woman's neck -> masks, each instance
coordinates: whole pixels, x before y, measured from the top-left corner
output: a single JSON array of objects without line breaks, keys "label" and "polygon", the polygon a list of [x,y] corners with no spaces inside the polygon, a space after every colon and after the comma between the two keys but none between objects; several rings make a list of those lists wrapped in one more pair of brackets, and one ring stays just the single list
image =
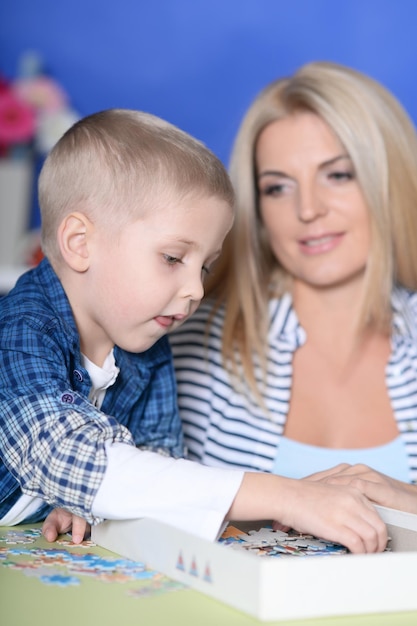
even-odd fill
[{"label": "woman's neck", "polygon": [[352,354],[359,342],[361,343],[369,335],[368,331],[364,333],[360,326],[360,316],[363,293],[361,281],[331,288],[315,288],[295,280],[292,292],[294,308],[301,325],[305,329],[309,341],[319,345],[322,349],[331,351],[337,348],[340,354]]}]

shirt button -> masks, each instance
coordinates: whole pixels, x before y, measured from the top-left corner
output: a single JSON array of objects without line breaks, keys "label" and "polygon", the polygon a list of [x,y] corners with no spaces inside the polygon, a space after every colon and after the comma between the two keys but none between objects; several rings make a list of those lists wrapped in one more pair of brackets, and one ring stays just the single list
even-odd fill
[{"label": "shirt button", "polygon": [[74,402],[74,398],[73,394],[68,393],[64,393],[61,397],[61,401],[65,403],[72,403]]},{"label": "shirt button", "polygon": [[83,377],[82,373],[78,370],[76,368],[73,373],[75,378],[79,381],[81,382],[83,381]]}]

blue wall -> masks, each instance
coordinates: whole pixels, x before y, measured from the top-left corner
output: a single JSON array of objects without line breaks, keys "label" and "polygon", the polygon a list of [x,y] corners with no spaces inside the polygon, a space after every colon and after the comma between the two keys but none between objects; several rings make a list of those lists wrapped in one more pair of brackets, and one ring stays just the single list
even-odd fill
[{"label": "blue wall", "polygon": [[292,71],[304,62],[321,59],[338,61],[365,71],[385,84],[401,99],[413,118],[417,121],[417,2],[410,0],[280,0],[75,0],[65,3],[61,0],[1,0],[0,5],[0,70],[10,78],[16,74],[19,56],[28,49],[36,49],[44,59],[47,71],[61,83],[70,95],[73,106],[83,115],[108,107],[125,107],[142,109],[160,115],[201,139],[227,163],[232,140],[244,110],[261,87],[274,78]]}]

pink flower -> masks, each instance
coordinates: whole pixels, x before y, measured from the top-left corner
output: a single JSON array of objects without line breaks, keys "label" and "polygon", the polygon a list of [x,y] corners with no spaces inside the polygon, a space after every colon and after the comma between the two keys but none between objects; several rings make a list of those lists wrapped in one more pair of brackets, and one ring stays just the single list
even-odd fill
[{"label": "pink flower", "polygon": [[11,91],[10,90],[10,86],[9,84],[1,74],[0,75],[0,94]]},{"label": "pink flower", "polygon": [[36,127],[35,113],[32,107],[19,99],[10,91],[5,90],[0,93],[0,144],[9,145],[31,141],[35,133]]}]

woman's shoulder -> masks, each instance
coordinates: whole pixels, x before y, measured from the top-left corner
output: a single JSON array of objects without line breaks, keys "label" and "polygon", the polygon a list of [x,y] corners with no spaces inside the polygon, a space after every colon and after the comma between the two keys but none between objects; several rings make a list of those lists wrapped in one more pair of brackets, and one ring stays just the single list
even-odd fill
[{"label": "woman's shoulder", "polygon": [[406,333],[412,336],[416,336],[417,332],[417,292],[397,285],[393,291],[391,300],[393,311],[393,327],[402,334]]}]

